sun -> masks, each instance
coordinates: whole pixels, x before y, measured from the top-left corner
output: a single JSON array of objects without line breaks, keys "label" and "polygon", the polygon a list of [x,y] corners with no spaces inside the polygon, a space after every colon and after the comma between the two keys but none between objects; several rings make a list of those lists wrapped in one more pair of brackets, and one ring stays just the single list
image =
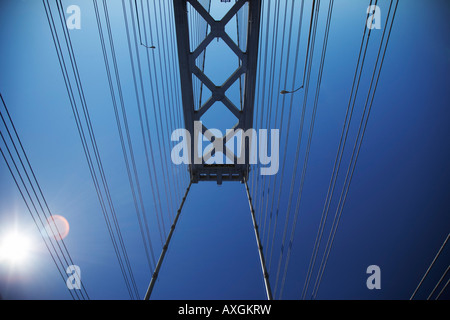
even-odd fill
[{"label": "sun", "polygon": [[30,239],[26,236],[17,232],[13,232],[8,234],[0,240],[0,262],[9,262],[15,264],[24,262],[28,256],[30,251],[31,245]]}]

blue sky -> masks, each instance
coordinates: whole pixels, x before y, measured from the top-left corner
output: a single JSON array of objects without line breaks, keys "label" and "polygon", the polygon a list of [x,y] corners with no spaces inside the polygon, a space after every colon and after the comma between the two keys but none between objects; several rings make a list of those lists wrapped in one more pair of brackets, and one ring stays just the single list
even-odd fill
[{"label": "blue sky", "polygon": [[[400,0],[386,57],[359,159],[317,298],[322,299],[409,299],[449,232],[450,170],[448,166],[450,128],[448,77],[450,63],[448,4],[446,0]],[[75,263],[81,267],[82,281],[92,299],[130,299],[105,225],[78,133],[42,2],[4,0],[0,6],[0,89],[43,192],[53,213],[64,216],[70,222],[70,232],[65,242]],[[192,186],[152,297],[156,299],[265,299],[264,288],[245,188],[241,183],[223,184],[202,183]],[[308,167],[282,299],[300,299],[337,151],[359,50],[368,1],[341,0],[335,2]],[[92,1],[63,1],[64,7],[78,3],[82,14],[82,29],[70,32],[100,154],[139,292],[142,297],[151,278],[127,175],[106,75]],[[255,112],[268,112],[269,90],[280,122],[281,109],[285,110],[281,126],[271,121],[269,128],[282,129],[281,148],[289,135],[286,171],[282,187],[279,173],[275,190],[281,189],[280,213],[269,269],[274,286],[293,168],[298,166],[294,189],[293,207],[299,196],[298,191],[322,48],[328,1],[321,3],[304,132],[299,163],[294,162],[304,92],[294,95],[291,127],[287,133],[289,96],[283,106],[277,85],[288,74],[287,88],[292,88],[302,81],[311,2],[306,0],[297,75],[294,80],[295,41],[293,36],[289,60],[280,59],[282,47],[286,58],[287,49],[281,38],[259,69],[274,61],[273,88],[259,88]],[[70,294],[55,267],[2,158],[0,164],[0,238],[15,228],[33,240],[33,246],[26,263],[13,268],[7,264],[0,265],[0,295],[6,299],[71,299]],[[122,86],[138,172],[156,258],[162,249],[145,158],[122,11],[121,0],[108,2]],[[165,196],[180,200],[188,183],[185,168],[167,168],[176,178],[164,179],[162,172],[171,148],[169,129],[159,132],[167,150],[160,156],[157,141],[158,122],[150,116],[166,103],[153,104],[151,89],[159,89],[176,100],[175,88],[164,87],[164,77],[179,75],[155,71],[158,81],[152,81],[146,63],[146,48],[139,47],[157,171],[151,174],[160,185],[166,232],[170,225],[170,205],[166,204]],[[347,148],[325,231],[327,236],[355,137],[383,29],[387,26],[383,23],[382,29],[373,31]],[[215,41],[207,53],[205,73],[219,79],[237,65],[222,43]],[[417,296],[422,299],[426,298],[448,266],[450,252],[446,247]],[[380,265],[382,289],[373,291],[366,288],[366,268],[371,265]],[[209,114],[208,125],[219,128],[235,125],[225,110]],[[155,61],[164,61],[163,50],[174,49],[171,39],[156,41]],[[300,2],[295,0],[292,28],[298,31]],[[212,12],[220,16],[230,5],[212,1]],[[383,22],[388,11],[389,1],[379,0]],[[164,194],[164,185],[179,181],[180,188]],[[255,204],[258,221],[264,221],[259,202]],[[270,22],[274,17],[275,2],[270,2]],[[268,195],[260,193],[253,198],[262,202]],[[261,49],[265,44],[265,26],[262,31]],[[263,14],[266,20],[268,4],[264,1]],[[267,177],[266,186],[273,182],[276,177]],[[287,225],[290,233],[293,217],[292,213]],[[263,242],[268,244],[268,233],[263,233]],[[281,262],[283,271],[286,257],[284,252]],[[269,32],[269,45],[275,42]],[[449,299],[448,291],[441,297]]]}]

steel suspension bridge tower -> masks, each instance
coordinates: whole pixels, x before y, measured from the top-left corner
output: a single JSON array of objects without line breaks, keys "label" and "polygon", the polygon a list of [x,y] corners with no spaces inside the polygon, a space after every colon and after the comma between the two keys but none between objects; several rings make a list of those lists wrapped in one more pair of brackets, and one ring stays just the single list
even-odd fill
[{"label": "steel suspension bridge tower", "polygon": [[[225,181],[231,181],[244,183],[251,213],[267,298],[272,301],[272,294],[257,223],[249,189],[247,182],[250,169],[250,142],[243,139],[241,157],[246,157],[239,162],[235,155],[233,164],[221,165],[207,163],[213,154],[209,151],[202,157],[198,156],[197,144],[198,136],[195,131],[195,123],[201,121],[206,112],[213,109],[220,102],[239,120],[234,127],[234,131],[241,130],[245,132],[253,127],[256,82],[258,63],[258,54],[260,37],[262,0],[238,0],[221,20],[215,20],[199,0],[173,0],[180,76],[182,95],[182,103],[185,128],[191,135],[189,153],[189,170],[191,182],[184,197],[168,236],[146,294],[145,299],[149,301],[171,239],[174,232],[187,196],[193,183],[201,183],[207,181],[214,181],[220,184]],[[216,38],[220,38],[239,60],[239,66],[222,85],[218,86],[206,75],[203,68],[197,62],[211,42]],[[205,37],[193,46],[194,40],[189,38],[191,33],[188,12],[188,5],[196,11],[206,23]],[[245,23],[246,38],[240,41],[245,47],[235,43],[225,30],[226,25],[243,10],[245,19],[241,19],[241,25]],[[211,91],[211,97],[196,109],[195,105],[193,79],[198,79],[204,87]],[[235,105],[228,96],[227,92],[234,83],[244,78],[243,102],[241,108]],[[208,128],[202,125],[200,133],[212,142],[213,137],[208,134]],[[229,137],[225,136],[223,143],[223,150],[229,151],[225,143]]]}]

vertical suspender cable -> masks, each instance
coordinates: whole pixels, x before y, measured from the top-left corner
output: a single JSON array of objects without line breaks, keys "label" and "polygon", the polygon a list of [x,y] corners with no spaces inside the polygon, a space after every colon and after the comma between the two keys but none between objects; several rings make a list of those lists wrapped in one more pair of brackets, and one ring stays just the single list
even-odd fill
[{"label": "vertical suspender cable", "polygon": [[186,191],[185,195],[182,200],[181,204],[176,216],[173,224],[171,228],[165,244],[164,246],[156,267],[154,272],[149,286],[147,292],[145,296],[145,300],[150,300],[151,295],[159,273],[161,267],[169,246],[172,237],[176,227],[178,221],[181,214],[182,210],[183,207],[192,185],[192,181],[188,187]]},{"label": "vertical suspender cable", "polygon": [[253,207],[247,180],[245,180],[245,186],[248,199],[254,227],[256,241],[257,241],[258,250],[264,279],[265,285],[266,293],[268,300],[273,300],[273,298],[269,280],[269,275],[266,268],[266,265],[263,252],[263,247],[261,243],[259,233],[258,226],[256,220],[255,211]]}]

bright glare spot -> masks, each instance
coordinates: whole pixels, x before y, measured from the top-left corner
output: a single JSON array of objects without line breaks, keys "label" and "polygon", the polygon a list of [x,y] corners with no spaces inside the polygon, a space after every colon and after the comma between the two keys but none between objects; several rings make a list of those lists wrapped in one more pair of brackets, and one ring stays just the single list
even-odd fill
[{"label": "bright glare spot", "polygon": [[23,262],[26,258],[29,252],[30,248],[30,242],[28,238],[22,234],[16,233],[12,233],[2,238],[0,244],[0,261],[8,261],[14,263]]}]

